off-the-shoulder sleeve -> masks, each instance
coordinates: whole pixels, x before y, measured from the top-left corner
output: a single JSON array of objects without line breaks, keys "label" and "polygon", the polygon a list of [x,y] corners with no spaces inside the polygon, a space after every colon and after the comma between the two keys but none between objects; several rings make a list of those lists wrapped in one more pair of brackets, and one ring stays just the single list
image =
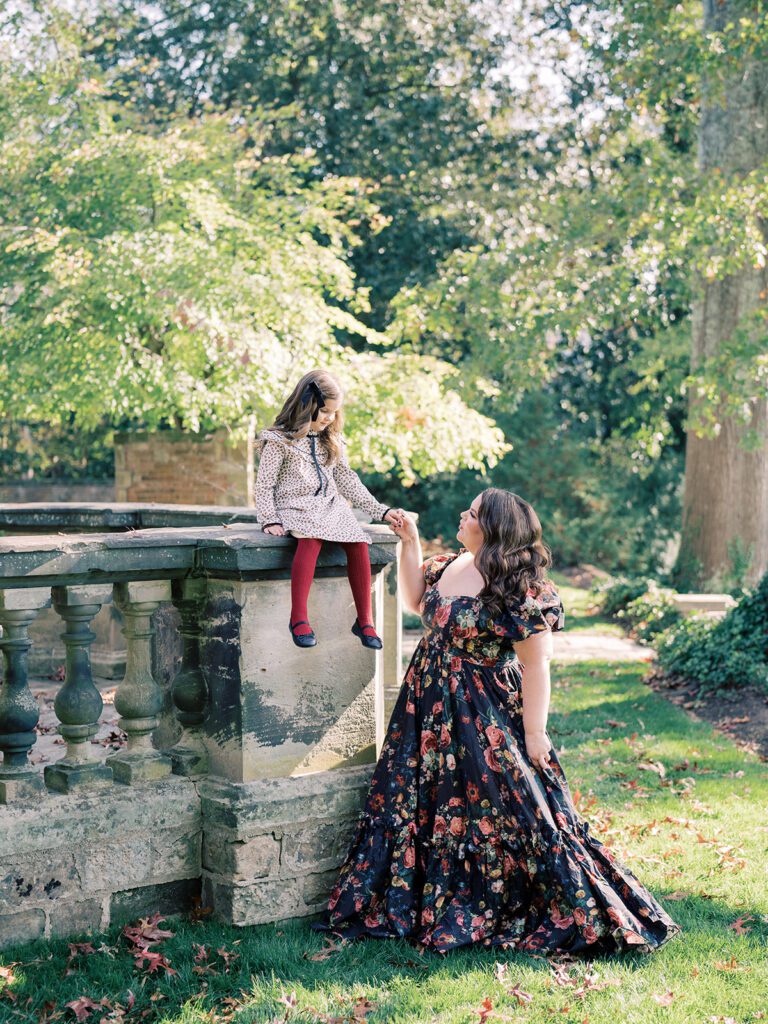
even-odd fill
[{"label": "off-the-shoulder sleeve", "polygon": [[428,558],[422,563],[421,567],[424,578],[425,584],[429,586],[433,585],[439,578],[446,565],[456,557],[456,553],[442,553]]},{"label": "off-the-shoulder sleeve", "polygon": [[564,629],[565,615],[561,599],[553,585],[547,582],[539,594],[535,595],[530,591],[524,600],[513,602],[507,610],[506,620],[512,643],[519,642],[536,633],[549,630],[555,632]]}]

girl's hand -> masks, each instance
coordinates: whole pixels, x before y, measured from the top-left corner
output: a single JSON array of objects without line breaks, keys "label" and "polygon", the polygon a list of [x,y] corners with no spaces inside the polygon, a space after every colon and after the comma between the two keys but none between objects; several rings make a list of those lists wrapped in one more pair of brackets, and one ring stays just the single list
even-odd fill
[{"label": "girl's hand", "polygon": [[393,508],[388,510],[383,520],[393,527],[401,527],[404,513],[403,514],[402,510]]},{"label": "girl's hand", "polygon": [[549,753],[551,749],[551,744],[545,732],[539,732],[533,733],[525,732],[525,743],[527,752],[529,757],[537,769],[550,768],[549,759]]},{"label": "girl's hand", "polygon": [[418,541],[418,530],[415,521],[399,508],[397,511],[401,517],[398,525],[393,525],[392,527],[397,536],[404,541]]},{"label": "girl's hand", "polygon": [[265,527],[263,532],[275,536],[286,536],[286,529],[281,525],[275,524],[270,526]]}]

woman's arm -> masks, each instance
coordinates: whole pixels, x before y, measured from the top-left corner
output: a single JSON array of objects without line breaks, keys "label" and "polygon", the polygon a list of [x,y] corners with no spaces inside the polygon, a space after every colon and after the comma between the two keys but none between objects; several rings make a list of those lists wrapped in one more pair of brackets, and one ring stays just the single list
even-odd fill
[{"label": "woman's arm", "polygon": [[419,614],[419,606],[425,590],[425,584],[424,575],[421,567],[422,559],[420,540],[416,524],[407,514],[403,514],[401,527],[392,524],[392,528],[402,542],[399,569],[399,584],[405,608],[414,613]]},{"label": "woman's arm", "polygon": [[531,759],[537,766],[548,766],[548,754],[551,745],[546,735],[546,728],[551,689],[550,672],[550,662],[553,650],[552,633],[548,629],[533,634],[513,646],[520,660],[522,668],[522,712],[525,735],[526,748]]}]

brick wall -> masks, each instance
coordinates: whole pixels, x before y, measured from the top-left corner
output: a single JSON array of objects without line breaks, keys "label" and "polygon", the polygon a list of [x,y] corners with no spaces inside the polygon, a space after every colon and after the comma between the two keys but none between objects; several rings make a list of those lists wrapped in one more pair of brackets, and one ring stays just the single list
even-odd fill
[{"label": "brick wall", "polygon": [[226,432],[197,435],[173,431],[161,431],[153,433],[124,433],[115,435],[115,497],[118,502],[160,502],[176,504],[237,505],[253,505],[248,442],[232,444]]}]

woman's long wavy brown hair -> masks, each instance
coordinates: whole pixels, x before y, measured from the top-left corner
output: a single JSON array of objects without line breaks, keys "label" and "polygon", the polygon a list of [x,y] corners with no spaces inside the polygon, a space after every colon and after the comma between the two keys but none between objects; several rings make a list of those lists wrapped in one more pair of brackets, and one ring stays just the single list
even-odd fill
[{"label": "woman's long wavy brown hair", "polygon": [[482,491],[478,514],[478,522],[483,534],[483,543],[475,558],[475,563],[485,581],[485,586],[478,596],[492,614],[500,615],[513,599],[524,600],[528,591],[539,592],[548,567],[551,563],[551,552],[542,539],[542,529],[539,519],[531,505],[513,492],[493,487]]},{"label": "woman's long wavy brown hair", "polygon": [[[343,401],[343,390],[337,379],[329,372],[324,370],[314,369],[303,375],[296,385],[277,416],[271,429],[278,431],[289,440],[298,440],[306,436],[310,428],[311,420],[317,415],[318,403],[314,396],[308,404],[302,404],[302,395],[306,386],[313,382],[318,386],[324,399],[335,401]],[[341,406],[331,423],[318,435],[328,450],[331,463],[338,462],[342,450],[343,410]]]}]

